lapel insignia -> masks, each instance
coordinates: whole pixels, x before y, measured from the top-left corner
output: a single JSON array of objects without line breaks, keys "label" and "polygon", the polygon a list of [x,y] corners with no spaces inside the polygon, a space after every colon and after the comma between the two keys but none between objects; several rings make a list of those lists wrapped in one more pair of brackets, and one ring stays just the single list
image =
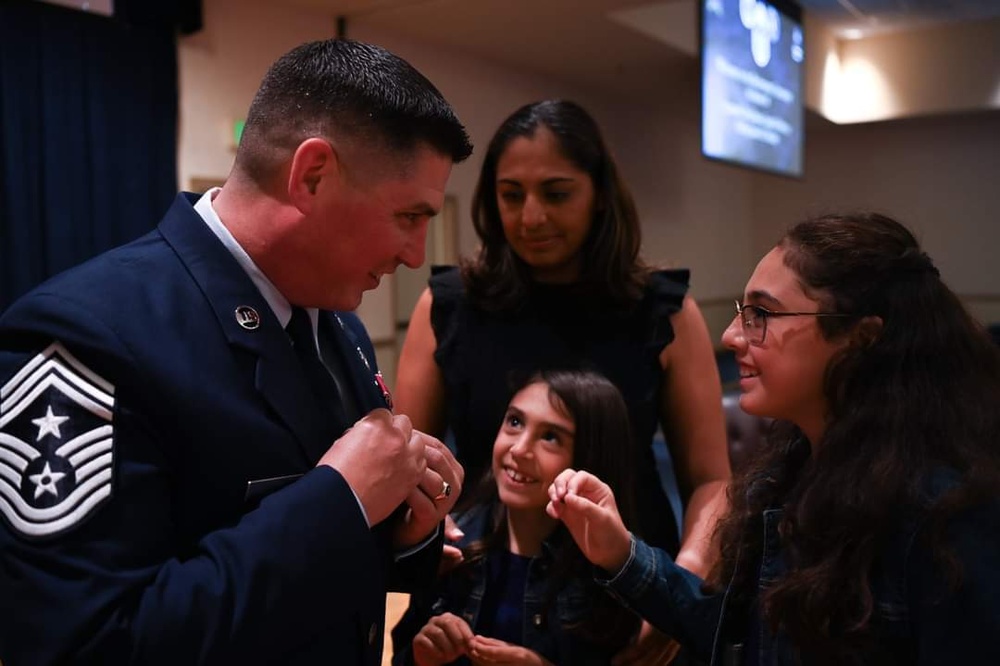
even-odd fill
[{"label": "lapel insignia", "polygon": [[256,330],[260,325],[260,316],[254,308],[246,305],[241,305],[236,308],[234,312],[235,319],[240,326],[248,330]]},{"label": "lapel insignia", "polygon": [[356,347],[357,354],[367,370],[370,372],[372,369],[370,364],[366,356],[360,347]]},{"label": "lapel insignia", "polygon": [[56,341],[34,357],[0,389],[0,514],[15,531],[28,538],[47,537],[62,533],[76,526],[111,497],[114,458],[113,431],[114,387],[85,366]]},{"label": "lapel insignia", "polygon": [[[376,371],[373,375],[374,383],[380,392],[387,407],[390,411],[393,409],[393,402],[391,394],[384,381],[381,371]],[[369,372],[373,371],[372,366],[367,357],[360,346],[354,346],[359,358],[365,367]],[[334,313],[334,317],[342,330],[346,333],[347,328],[340,316]]]}]

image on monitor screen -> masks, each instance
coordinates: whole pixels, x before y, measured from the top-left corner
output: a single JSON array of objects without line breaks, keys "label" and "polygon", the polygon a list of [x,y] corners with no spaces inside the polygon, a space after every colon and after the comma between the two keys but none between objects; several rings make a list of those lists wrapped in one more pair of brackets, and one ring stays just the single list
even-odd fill
[{"label": "image on monitor screen", "polygon": [[702,86],[702,152],[706,157],[794,177],[803,176],[803,69],[805,49],[800,7],[789,0],[702,0],[700,37]]}]

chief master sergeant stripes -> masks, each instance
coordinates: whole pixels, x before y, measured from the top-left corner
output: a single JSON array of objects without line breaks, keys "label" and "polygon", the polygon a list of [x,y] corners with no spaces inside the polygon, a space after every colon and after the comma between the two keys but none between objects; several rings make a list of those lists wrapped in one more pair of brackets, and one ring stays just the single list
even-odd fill
[{"label": "chief master sergeant stripes", "polygon": [[29,362],[0,389],[0,513],[12,528],[28,537],[52,536],[71,528],[84,519],[111,496],[113,455],[112,440],[113,429],[114,387],[87,369],[59,343],[53,343]]}]

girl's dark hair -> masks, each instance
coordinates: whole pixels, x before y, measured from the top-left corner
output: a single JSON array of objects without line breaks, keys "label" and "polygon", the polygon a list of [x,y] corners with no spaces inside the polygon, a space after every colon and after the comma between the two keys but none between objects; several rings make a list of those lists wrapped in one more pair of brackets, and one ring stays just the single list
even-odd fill
[{"label": "girl's dark hair", "polygon": [[[539,383],[548,385],[550,405],[573,420],[575,427],[572,464],[574,469],[590,471],[613,489],[620,513],[627,526],[635,526],[633,446],[627,407],[619,389],[608,379],[596,372],[575,370],[543,370],[519,381],[515,379],[513,394],[528,386]],[[593,581],[593,569],[561,523],[549,541],[555,548],[545,606],[553,603],[555,595],[571,580],[582,582],[591,602],[591,611],[581,624],[567,628],[596,643],[613,647],[622,647],[638,628],[639,619]],[[489,552],[505,549],[507,545],[506,513],[498,498],[494,479],[490,470],[484,477],[470,504],[485,502],[497,506],[493,531],[467,547],[462,567],[473,566]]]},{"label": "girl's dark hair", "polygon": [[[847,339],[847,346],[829,362],[823,382],[829,412],[822,440],[811,445],[792,424],[778,424],[767,449],[730,484],[731,511],[716,530],[723,554],[711,580],[718,586],[733,580],[733,591],[748,603],[755,593],[756,561],[763,548],[762,511],[773,506],[785,507],[779,529],[790,572],[761,595],[761,609],[771,628],[785,629],[810,663],[845,663],[872,648],[870,629],[875,610],[870,577],[879,554],[901,522],[925,516],[923,537],[954,587],[962,574],[942,536],[947,519],[956,512],[995,495],[1000,484],[1000,461],[996,439],[1000,429],[1000,352],[946,284],[911,232],[893,219],[874,213],[821,216],[793,226],[777,246],[784,249],[784,264],[795,272],[805,293],[818,301],[820,310],[857,315],[851,318],[818,318],[825,339]],[[947,491],[934,495],[928,486],[943,473],[955,477]]]},{"label": "girl's dark hair", "polygon": [[578,103],[562,100],[547,100],[526,105],[518,109],[503,122],[489,143],[473,197],[472,216],[474,227],[482,245],[475,260],[463,263],[463,275],[470,298],[479,306],[494,311],[514,311],[522,304],[531,280],[529,268],[512,250],[505,237],[497,201],[497,165],[503,153],[515,138],[534,136],[539,127],[547,128],[555,137],[563,156],[591,177],[595,193],[595,218],[582,250],[582,267],[581,282],[594,297],[594,301],[627,307],[640,299],[648,271],[639,258],[641,231],[635,204],[594,119]]}]

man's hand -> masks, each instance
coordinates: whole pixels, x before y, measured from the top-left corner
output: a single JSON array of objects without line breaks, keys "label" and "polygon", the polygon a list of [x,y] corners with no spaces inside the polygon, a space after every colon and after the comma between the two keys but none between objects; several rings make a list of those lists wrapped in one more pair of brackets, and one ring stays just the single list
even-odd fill
[{"label": "man's hand", "polygon": [[587,472],[568,469],[558,475],[549,488],[550,501],[546,508],[547,513],[554,518],[562,520],[585,557],[594,564],[613,574],[621,570],[628,558],[631,547],[631,535],[623,523],[610,487],[595,476]]},{"label": "man's hand", "polygon": [[393,543],[396,549],[403,549],[416,545],[428,537],[441,521],[445,519],[455,504],[461,492],[464,478],[464,470],[447,447],[437,439],[414,429],[412,436],[423,444],[425,453],[426,467],[418,483],[407,495],[405,499],[408,508],[398,525],[394,527]]},{"label": "man's hand", "polygon": [[361,502],[371,526],[383,521],[403,502],[422,480],[427,471],[428,465],[424,435],[412,429],[409,419],[404,415],[393,416],[388,410],[377,408],[358,421],[328,449],[317,465],[328,465],[341,473]]},{"label": "man's hand", "polygon": [[469,626],[462,618],[450,613],[445,613],[441,615],[432,617],[414,638],[411,643],[415,666],[438,666],[452,662],[468,652],[468,644],[473,639],[473,634]]},{"label": "man's hand", "polygon": [[476,666],[551,666],[553,665],[537,653],[524,647],[507,643],[497,639],[476,635],[469,641],[468,654],[471,662]]}]

